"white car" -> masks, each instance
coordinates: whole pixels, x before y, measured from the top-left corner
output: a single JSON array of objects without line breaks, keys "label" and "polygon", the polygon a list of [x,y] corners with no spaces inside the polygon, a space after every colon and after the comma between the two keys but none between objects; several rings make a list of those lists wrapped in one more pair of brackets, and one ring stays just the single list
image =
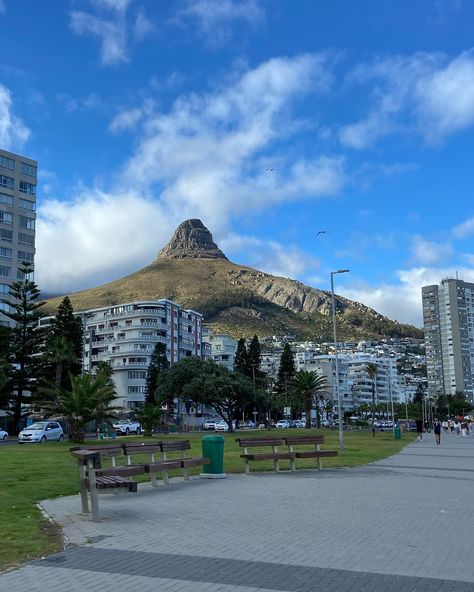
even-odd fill
[{"label": "white car", "polygon": [[219,422],[216,420],[212,419],[208,419],[204,421],[202,425],[202,430],[207,431],[211,430],[215,430],[216,424]]},{"label": "white car", "polygon": [[8,433],[4,430],[0,428],[0,440],[6,440],[8,436]]},{"label": "white car", "polygon": [[290,427],[290,423],[288,420],[284,419],[280,420],[276,423],[276,428],[279,429],[285,429]]},{"label": "white car", "polygon": [[47,441],[58,441],[60,442],[64,440],[64,434],[61,425],[55,421],[40,421],[32,424],[20,432],[18,436],[18,443],[21,444],[28,442],[36,442],[43,443]]},{"label": "white car", "polygon": [[[224,420],[222,420],[218,422],[215,427],[215,431],[222,431],[227,432],[229,429],[229,427],[226,421]],[[235,430],[235,421],[233,421],[233,426]]]},{"label": "white car", "polygon": [[139,423],[135,420],[120,420],[113,423],[113,427],[117,433],[128,435],[129,433],[134,432],[138,435],[141,433],[141,427]]}]

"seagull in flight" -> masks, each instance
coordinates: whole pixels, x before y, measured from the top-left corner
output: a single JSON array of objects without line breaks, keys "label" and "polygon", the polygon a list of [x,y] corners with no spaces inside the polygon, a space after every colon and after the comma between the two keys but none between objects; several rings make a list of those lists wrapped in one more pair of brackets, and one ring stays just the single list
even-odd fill
[{"label": "seagull in flight", "polygon": [[272,171],[277,171],[280,169],[276,168],[265,168],[265,171],[269,171],[274,172]]},{"label": "seagull in flight", "polygon": [[326,231],[322,230],[320,231],[318,231],[316,235],[317,236],[319,236],[321,234],[328,234]]}]

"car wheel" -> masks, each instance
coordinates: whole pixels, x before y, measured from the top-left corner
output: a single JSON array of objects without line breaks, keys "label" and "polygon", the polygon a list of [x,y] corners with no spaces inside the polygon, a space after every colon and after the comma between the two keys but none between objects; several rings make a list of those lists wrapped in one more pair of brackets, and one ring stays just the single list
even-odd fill
[{"label": "car wheel", "polygon": [[42,436],[41,441],[40,439],[40,443],[45,443],[46,441],[46,436]]},{"label": "car wheel", "polygon": [[126,436],[130,435],[129,434],[129,428],[126,428],[125,433]]},{"label": "car wheel", "polygon": [[58,442],[63,442],[64,438],[64,436],[65,435],[61,434],[58,439]]},{"label": "car wheel", "polygon": [[6,440],[7,439],[7,435],[4,435],[3,438],[3,440]]}]

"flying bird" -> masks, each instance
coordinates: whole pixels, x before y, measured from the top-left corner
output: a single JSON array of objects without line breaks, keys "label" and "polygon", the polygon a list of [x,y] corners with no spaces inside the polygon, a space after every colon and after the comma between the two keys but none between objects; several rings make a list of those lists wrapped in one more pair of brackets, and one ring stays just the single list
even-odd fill
[{"label": "flying bird", "polygon": [[265,168],[265,171],[277,171],[280,169],[276,168]]},{"label": "flying bird", "polygon": [[328,234],[326,231],[322,230],[320,231],[318,231],[316,235],[317,236],[321,234]]}]

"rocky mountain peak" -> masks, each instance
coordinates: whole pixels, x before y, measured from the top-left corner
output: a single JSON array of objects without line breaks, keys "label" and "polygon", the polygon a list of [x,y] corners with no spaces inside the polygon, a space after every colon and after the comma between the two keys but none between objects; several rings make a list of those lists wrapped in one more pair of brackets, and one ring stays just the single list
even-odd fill
[{"label": "rocky mountain peak", "polygon": [[201,220],[197,219],[190,219],[181,223],[175,231],[171,240],[158,254],[158,260],[191,258],[198,259],[227,259],[223,253],[214,242],[211,232],[205,227]]}]

